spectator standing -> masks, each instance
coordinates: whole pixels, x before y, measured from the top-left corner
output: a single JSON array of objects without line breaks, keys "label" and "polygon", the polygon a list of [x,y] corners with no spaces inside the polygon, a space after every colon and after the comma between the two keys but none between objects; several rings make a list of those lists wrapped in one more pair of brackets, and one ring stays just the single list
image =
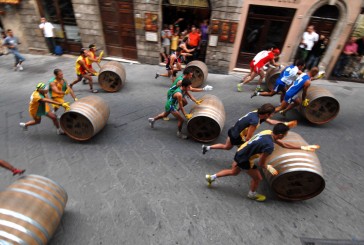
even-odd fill
[{"label": "spectator standing", "polygon": [[187,40],[189,40],[187,44],[188,49],[194,49],[193,53],[192,54],[192,60],[196,60],[198,56],[198,51],[200,47],[201,35],[202,34],[199,34],[196,28],[196,27],[193,26],[191,29],[191,31],[188,35],[189,39]]},{"label": "spectator standing", "polygon": [[41,20],[41,24],[40,22],[39,27],[43,32],[44,36],[49,50],[52,55],[55,55],[55,47],[56,45],[54,37],[54,33],[53,31],[54,27],[51,23],[47,21],[45,17],[42,17]]},{"label": "spectator standing", "polygon": [[311,68],[316,67],[317,67],[319,63],[327,48],[329,41],[329,39],[323,35],[321,35],[319,40],[313,47],[311,52],[308,57],[306,65],[306,69],[310,70]]},{"label": "spectator standing", "polygon": [[316,42],[319,40],[319,35],[316,33],[313,25],[309,25],[307,28],[307,31],[303,33],[303,35],[296,58],[297,59],[301,59],[305,61],[308,56],[308,55],[315,43]]},{"label": "spectator standing", "polygon": [[5,46],[8,48],[9,52],[13,53],[15,59],[14,70],[15,71],[19,69],[21,72],[23,69],[22,64],[25,59],[19,52],[17,47],[20,43],[17,37],[14,36],[12,31],[13,30],[9,29],[7,31],[7,36],[4,41],[3,46]]},{"label": "spectator standing", "polygon": [[339,58],[339,59],[335,66],[333,73],[333,75],[337,77],[342,76],[344,75],[342,74],[345,68],[345,67],[349,62],[351,57],[359,55],[358,54],[358,44],[356,43],[356,39],[355,37],[351,37],[347,43],[345,45],[342,53]]},{"label": "spectator standing", "polygon": [[3,55],[7,55],[9,53],[7,47],[3,45],[6,37],[6,33],[3,31],[1,31],[0,42],[0,56]]},{"label": "spectator standing", "polygon": [[164,28],[161,33],[162,43],[162,47],[160,51],[161,54],[163,58],[163,61],[166,61],[168,56],[170,53],[170,47],[171,43],[170,38],[171,40],[172,35],[168,27],[165,23]]}]

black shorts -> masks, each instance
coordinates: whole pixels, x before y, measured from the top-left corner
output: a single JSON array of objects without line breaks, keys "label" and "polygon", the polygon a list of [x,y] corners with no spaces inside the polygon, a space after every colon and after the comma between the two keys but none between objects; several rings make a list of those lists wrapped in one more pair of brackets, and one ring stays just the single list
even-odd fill
[{"label": "black shorts", "polygon": [[[254,163],[253,165],[255,158],[256,160],[259,156],[260,155],[255,155],[248,158],[247,159],[245,155],[241,155],[239,156],[238,152],[237,152],[234,157],[234,161],[237,163],[238,167],[244,170],[256,169],[257,167]],[[251,164],[252,162],[252,166]]]},{"label": "black shorts", "polygon": [[232,136],[232,133],[230,128],[228,131],[228,135],[230,139],[230,141],[232,145],[236,145],[236,146],[240,145],[244,143],[241,138],[240,135],[237,137]]}]

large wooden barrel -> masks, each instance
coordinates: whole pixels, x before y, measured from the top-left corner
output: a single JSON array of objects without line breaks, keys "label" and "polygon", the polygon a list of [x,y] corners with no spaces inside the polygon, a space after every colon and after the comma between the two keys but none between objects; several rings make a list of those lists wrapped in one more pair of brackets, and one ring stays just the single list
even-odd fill
[{"label": "large wooden barrel", "polygon": [[[277,195],[279,197],[286,200],[295,201],[310,199],[321,193],[325,187],[325,183],[320,162],[315,152],[310,152],[306,151],[283,148],[276,144],[274,152],[267,158],[267,164],[275,168],[280,173],[274,177],[265,170],[264,173],[273,190]],[[288,142],[300,145],[307,145],[307,143],[299,134],[292,132],[288,132],[287,136],[283,140],[284,142]]]},{"label": "large wooden barrel", "polygon": [[110,61],[101,67],[101,68],[99,72],[98,81],[100,85],[105,91],[110,92],[116,92],[120,90],[124,85],[126,81],[126,73],[124,68],[122,64],[118,62],[114,61]]},{"label": "large wooden barrel", "polygon": [[310,86],[307,91],[306,98],[310,101],[308,106],[306,107],[301,106],[300,110],[303,115],[306,119],[312,123],[317,124],[323,124],[328,122],[335,118],[339,112],[340,108],[339,103],[329,91],[321,87],[314,86]]},{"label": "large wooden barrel", "polygon": [[80,99],[72,104],[71,105],[71,109],[63,114],[60,119],[60,124],[65,133],[70,137],[76,140],[80,141],[84,141],[89,139],[95,135],[105,126],[107,121],[109,117],[110,112],[108,104],[100,97],[94,95],[90,95]]},{"label": "large wooden barrel", "polygon": [[265,81],[267,88],[271,91],[273,90],[277,79],[279,76],[281,72],[284,68],[282,70],[279,65],[278,67],[269,67],[266,73],[265,77]]},{"label": "large wooden barrel", "polygon": [[36,175],[29,175],[20,178],[0,193],[0,244],[47,244],[56,230],[59,224],[65,208],[68,197],[66,191],[57,183],[47,178]]},{"label": "large wooden barrel", "polygon": [[208,142],[212,141],[218,137],[222,130],[224,126],[225,120],[225,110],[223,105],[220,99],[216,96],[207,94],[202,97],[203,102],[199,105],[196,104],[192,106],[190,113],[193,114],[192,118],[188,121],[187,125],[187,129],[191,137],[196,140],[202,142]]},{"label": "large wooden barrel", "polygon": [[188,63],[186,67],[187,69],[187,67],[193,71],[193,76],[191,80],[192,84],[192,87],[196,88],[201,86],[207,79],[208,73],[208,69],[205,63],[196,60]]}]

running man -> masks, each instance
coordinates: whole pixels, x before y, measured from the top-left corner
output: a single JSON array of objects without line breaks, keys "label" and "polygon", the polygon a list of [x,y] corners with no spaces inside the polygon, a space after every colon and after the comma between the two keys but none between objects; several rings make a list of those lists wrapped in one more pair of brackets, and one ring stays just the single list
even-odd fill
[{"label": "running man", "polygon": [[243,169],[251,178],[250,189],[247,197],[253,200],[261,202],[267,198],[263,195],[256,192],[262,179],[260,172],[254,162],[255,159],[259,158],[258,166],[267,171],[274,176],[278,174],[278,171],[274,168],[266,163],[267,158],[274,150],[274,143],[278,144],[279,146],[291,149],[300,149],[308,151],[314,151],[320,147],[316,145],[301,146],[286,142],[281,141],[286,135],[289,130],[288,126],[282,123],[274,125],[273,131],[267,130],[261,132],[255,135],[247,142],[240,147],[235,154],[231,169],[224,169],[213,175],[206,175],[205,178],[209,186],[218,178],[229,176],[237,176]]},{"label": "running man", "polygon": [[0,166],[12,172],[14,177],[16,175],[20,175],[22,174],[27,170],[23,169],[18,169],[13,166],[9,163],[4,160],[0,159]]},{"label": "running man", "polygon": [[13,53],[15,59],[14,70],[15,71],[17,71],[19,69],[21,72],[23,69],[22,64],[25,59],[19,52],[17,46],[20,44],[18,38],[13,35],[13,31],[10,29],[8,29],[7,32],[7,36],[4,41],[3,46],[5,46],[8,48],[9,52]]},{"label": "running man", "polygon": [[[177,137],[184,139],[185,139],[189,138],[181,132],[183,123],[184,121],[183,117],[179,114],[179,109],[188,121],[191,117],[192,119],[192,114],[187,114],[183,106],[183,95],[185,94],[189,95],[188,91],[190,90],[191,81],[188,79],[183,79],[181,86],[182,87],[177,87],[171,88],[168,92],[167,97],[167,101],[165,105],[165,111],[153,118],[148,118],[151,128],[155,127],[154,126],[154,123],[158,120],[168,116],[170,113],[178,119],[178,125]],[[200,101],[196,101],[194,98],[190,96],[191,99],[197,104],[201,103]]]},{"label": "running man", "polygon": [[56,128],[59,135],[64,134],[63,130],[60,127],[56,115],[50,111],[49,107],[47,103],[55,104],[64,107],[67,112],[70,108],[69,103],[62,103],[49,99],[46,94],[47,94],[46,85],[41,82],[37,84],[36,89],[32,94],[30,98],[29,110],[30,116],[34,119],[25,123],[21,121],[19,125],[24,129],[22,130],[26,131],[30,125],[31,126],[41,123],[41,117],[46,116],[50,118],[53,122]]},{"label": "running man", "polygon": [[[234,145],[239,146],[250,140],[254,133],[256,129],[258,129],[262,122],[266,122],[272,125],[275,125],[283,122],[271,119],[270,118],[273,114],[275,110],[274,106],[268,103],[264,104],[258,109],[248,113],[239,119],[235,124],[235,125],[228,130],[228,136],[226,140],[225,144],[219,143],[221,144],[216,144],[209,146],[202,145],[202,153],[204,154],[208,151],[212,149],[217,149],[228,150],[232,149]],[[298,121],[291,121],[291,122],[283,123],[290,128],[296,127]]]},{"label": "running man", "polygon": [[[86,59],[86,64],[88,68],[91,71],[92,75],[90,76],[94,76],[98,75],[98,72],[93,68],[92,64],[95,63],[101,68],[99,62],[101,61],[96,55],[96,45],[94,44],[90,44],[89,47],[87,54],[88,55]],[[83,84],[87,84],[87,82],[85,78],[82,79]]]},{"label": "running man", "polygon": [[297,76],[301,74],[305,66],[305,62],[302,60],[298,60],[295,62],[296,63],[286,67],[280,74],[276,81],[275,86],[273,90],[268,92],[262,92],[254,91],[254,92],[251,96],[252,99],[255,96],[269,96],[271,97],[280,92],[281,92],[280,102],[282,102],[285,95],[287,89],[295,80]]},{"label": "running man", "polygon": [[299,93],[302,89],[302,106],[306,107],[309,105],[309,101],[310,100],[306,99],[307,89],[310,87],[312,78],[316,76],[317,75],[319,71],[317,67],[313,67],[307,74],[303,73],[295,80],[291,86],[286,92],[284,99],[279,106],[275,108],[275,112],[279,112],[283,115],[285,115],[287,111],[288,111],[301,104],[301,100],[298,96]]},{"label": "running man", "polygon": [[[49,94],[52,100],[53,100],[62,104],[66,101],[64,101],[64,96],[67,94],[71,94],[71,95],[75,102],[77,99],[72,89],[63,78],[63,74],[62,70],[58,69],[55,69],[54,72],[55,77],[49,80]],[[56,104],[52,104],[53,108],[56,113],[60,106]]]},{"label": "running man", "polygon": [[257,91],[262,91],[261,86],[261,84],[265,75],[263,68],[268,62],[274,66],[279,66],[279,64],[275,62],[275,58],[279,57],[280,51],[279,49],[274,49],[270,51],[266,50],[261,51],[257,54],[250,63],[250,74],[247,75],[237,86],[239,92],[243,91],[243,85],[248,83],[251,81],[258,75],[260,76],[259,81],[258,79]]},{"label": "running man", "polygon": [[89,81],[88,82],[90,88],[90,92],[94,93],[98,93],[98,90],[94,89],[93,88],[92,75],[95,75],[95,71],[93,69],[91,70],[87,65],[88,50],[84,48],[82,48],[80,52],[80,56],[77,59],[75,64],[75,68],[77,77],[77,79],[70,84],[71,89],[73,86],[74,85],[82,80],[82,78],[84,78]]}]

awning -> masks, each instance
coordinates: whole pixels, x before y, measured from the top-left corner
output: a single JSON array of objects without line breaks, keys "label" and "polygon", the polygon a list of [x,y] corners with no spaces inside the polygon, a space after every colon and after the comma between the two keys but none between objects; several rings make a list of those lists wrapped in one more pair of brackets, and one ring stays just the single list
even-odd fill
[{"label": "awning", "polygon": [[19,4],[20,2],[20,0],[0,0],[0,4]]}]

